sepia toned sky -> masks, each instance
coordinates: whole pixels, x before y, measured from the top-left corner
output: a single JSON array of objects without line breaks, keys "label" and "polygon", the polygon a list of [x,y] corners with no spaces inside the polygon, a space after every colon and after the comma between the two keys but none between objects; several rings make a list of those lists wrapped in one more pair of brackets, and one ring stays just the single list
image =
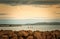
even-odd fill
[{"label": "sepia toned sky", "polygon": [[[0,4],[0,18],[1,19],[6,18],[4,19],[8,18],[9,20],[9,18],[14,19],[39,19],[43,18],[52,19],[60,19],[60,7],[59,9],[60,5],[20,5],[12,6],[4,4]],[[3,12],[3,15],[1,15],[2,14]],[[5,15],[4,16],[4,14],[5,14]]]},{"label": "sepia toned sky", "polygon": [[34,4],[30,5],[17,5],[13,6],[6,4],[0,4],[0,24],[24,24],[31,23],[44,22],[60,22],[60,5],[59,4],[57,5],[32,5]]}]

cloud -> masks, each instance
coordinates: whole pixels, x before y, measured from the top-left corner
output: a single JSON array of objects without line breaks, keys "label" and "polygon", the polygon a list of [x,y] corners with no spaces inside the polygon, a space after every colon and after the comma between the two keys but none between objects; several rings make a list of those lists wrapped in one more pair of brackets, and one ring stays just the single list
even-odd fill
[{"label": "cloud", "polygon": [[9,4],[15,5],[18,4],[53,4],[60,3],[60,1],[58,0],[0,0],[0,3]]}]

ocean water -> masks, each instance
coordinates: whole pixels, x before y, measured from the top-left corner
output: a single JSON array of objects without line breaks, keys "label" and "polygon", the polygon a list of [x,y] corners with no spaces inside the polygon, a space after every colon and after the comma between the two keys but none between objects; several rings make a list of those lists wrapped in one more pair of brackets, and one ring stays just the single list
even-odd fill
[{"label": "ocean water", "polygon": [[14,26],[6,27],[8,26],[2,27],[0,27],[0,30],[11,30],[15,31],[24,30],[28,30],[37,31],[35,30],[43,31],[47,31],[56,30],[60,30],[60,25],[24,25],[20,26]]}]

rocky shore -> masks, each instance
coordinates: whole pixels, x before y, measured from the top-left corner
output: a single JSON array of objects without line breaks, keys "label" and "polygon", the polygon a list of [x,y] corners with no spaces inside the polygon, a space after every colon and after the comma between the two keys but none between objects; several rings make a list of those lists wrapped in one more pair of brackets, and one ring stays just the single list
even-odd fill
[{"label": "rocky shore", "polygon": [[39,30],[34,31],[30,30],[22,30],[18,31],[6,30],[0,30],[0,39],[60,39],[60,30],[47,31],[37,31]]}]

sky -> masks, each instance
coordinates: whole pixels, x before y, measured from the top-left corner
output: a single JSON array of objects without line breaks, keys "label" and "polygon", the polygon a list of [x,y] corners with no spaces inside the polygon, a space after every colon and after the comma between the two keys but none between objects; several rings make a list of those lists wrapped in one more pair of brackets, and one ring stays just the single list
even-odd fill
[{"label": "sky", "polygon": [[[51,21],[55,21],[60,22],[60,7],[59,9],[60,5],[59,4],[55,5],[20,5],[12,6],[5,4],[0,4],[0,24],[2,24],[6,23],[7,24],[9,23],[12,24],[10,23],[15,24],[17,23],[18,24],[21,23],[19,24],[32,23],[38,22]],[[57,21],[57,19],[58,19],[58,20]]]},{"label": "sky", "polygon": [[1,20],[0,18],[0,24],[30,24],[34,23],[32,24],[36,23],[41,22],[39,23],[44,22],[60,22],[60,19],[18,19],[14,20],[10,19],[3,19]]},{"label": "sky", "polygon": [[35,19],[35,18],[39,19],[43,18],[52,19],[59,19],[60,17],[60,7],[59,9],[60,5],[59,4],[57,5],[21,5],[11,6],[3,4],[0,4],[0,19],[6,18],[4,19],[8,18],[9,20],[10,18],[13,19]]},{"label": "sky", "polygon": [[[60,3],[60,0],[0,0],[0,3],[9,4],[13,5],[20,4],[53,4]],[[44,1],[45,1],[45,2],[44,3]],[[47,1],[49,2],[46,2]]]}]

